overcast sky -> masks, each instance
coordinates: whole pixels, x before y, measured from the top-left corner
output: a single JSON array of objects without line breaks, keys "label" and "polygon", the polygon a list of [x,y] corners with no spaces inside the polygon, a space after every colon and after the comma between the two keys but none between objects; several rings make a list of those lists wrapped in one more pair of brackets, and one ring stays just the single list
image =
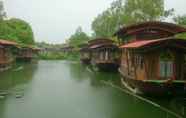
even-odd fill
[{"label": "overcast sky", "polygon": [[[9,17],[14,17],[23,19],[30,23],[34,31],[36,41],[44,41],[50,43],[63,43],[71,34],[75,32],[75,30],[78,26],[82,26],[83,30],[87,33],[91,34],[91,23],[96,16],[109,7],[110,3],[115,0],[4,0],[5,2],[5,9]],[[173,8],[175,9],[177,14],[186,14],[186,0],[165,0],[166,5],[166,9]]]}]

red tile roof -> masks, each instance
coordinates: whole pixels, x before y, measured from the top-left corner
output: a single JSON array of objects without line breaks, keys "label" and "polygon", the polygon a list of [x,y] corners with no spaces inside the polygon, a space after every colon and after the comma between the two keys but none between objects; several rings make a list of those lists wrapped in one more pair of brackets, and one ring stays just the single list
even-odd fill
[{"label": "red tile roof", "polygon": [[119,47],[122,48],[138,48],[152,44],[157,43],[155,42],[159,42],[167,39],[156,39],[154,40],[139,40],[126,44],[125,44]]},{"label": "red tile roof", "polygon": [[0,39],[0,45],[17,45],[17,43],[15,42],[6,40]]},{"label": "red tile roof", "polygon": [[114,44],[104,43],[106,44],[99,44],[90,46],[89,48],[92,49],[100,48],[105,47],[113,47],[117,48],[118,47]]}]

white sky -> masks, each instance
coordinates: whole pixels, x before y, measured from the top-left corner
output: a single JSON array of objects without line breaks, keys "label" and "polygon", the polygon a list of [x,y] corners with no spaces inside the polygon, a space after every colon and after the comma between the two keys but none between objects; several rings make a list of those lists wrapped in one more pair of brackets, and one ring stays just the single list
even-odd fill
[{"label": "white sky", "polygon": [[[36,41],[44,41],[50,43],[63,43],[71,34],[75,32],[75,31],[78,26],[82,26],[83,30],[90,35],[91,31],[91,23],[96,16],[109,7],[110,3],[115,0],[4,0],[5,4],[5,9],[9,17],[14,17],[23,19],[30,23],[34,31]],[[186,0],[165,0],[166,6],[166,8],[173,8],[175,9],[177,14],[186,14]]]}]

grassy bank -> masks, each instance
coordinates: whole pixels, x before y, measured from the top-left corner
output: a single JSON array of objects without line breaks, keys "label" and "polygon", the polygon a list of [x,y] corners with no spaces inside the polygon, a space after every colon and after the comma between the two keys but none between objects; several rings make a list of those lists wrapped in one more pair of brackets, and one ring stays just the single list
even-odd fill
[{"label": "grassy bank", "polygon": [[79,54],[78,52],[65,53],[61,52],[49,52],[47,53],[43,53],[38,55],[39,59],[44,60],[79,60],[80,59]]}]

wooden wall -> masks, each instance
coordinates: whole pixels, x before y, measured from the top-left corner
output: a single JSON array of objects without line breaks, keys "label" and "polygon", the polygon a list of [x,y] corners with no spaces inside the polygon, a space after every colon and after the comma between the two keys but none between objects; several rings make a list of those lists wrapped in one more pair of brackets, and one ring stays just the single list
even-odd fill
[{"label": "wooden wall", "polygon": [[0,48],[0,64],[6,64],[11,63],[12,58],[13,58],[11,53],[9,49],[4,48]]},{"label": "wooden wall", "polygon": [[185,75],[186,68],[184,62],[185,64],[185,58],[183,53],[176,52],[172,51],[171,52],[173,55],[173,75],[170,77],[161,77],[160,74],[160,55],[161,51],[154,52],[141,54],[138,54],[132,51],[124,50],[124,48],[122,52],[121,63],[121,71],[127,75],[128,76],[132,77],[133,79],[144,80],[155,80],[174,79],[181,80],[185,79],[186,73]]},{"label": "wooden wall", "polygon": [[133,52],[129,51],[122,51],[121,68],[121,69],[123,72],[128,74],[128,76],[135,78],[133,79],[143,80],[147,80],[149,79],[154,80],[159,78],[159,54],[157,53],[141,54],[137,54]]}]

